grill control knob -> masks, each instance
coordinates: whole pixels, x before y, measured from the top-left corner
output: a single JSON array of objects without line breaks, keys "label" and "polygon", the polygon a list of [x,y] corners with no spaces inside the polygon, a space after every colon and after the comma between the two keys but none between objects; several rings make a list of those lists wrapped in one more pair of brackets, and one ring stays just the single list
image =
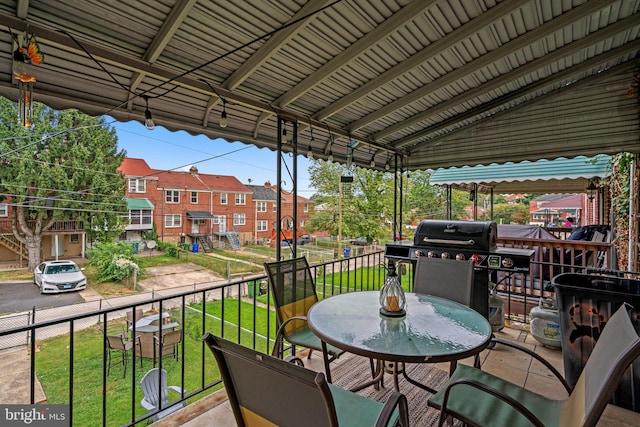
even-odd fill
[{"label": "grill control knob", "polygon": [[451,256],[448,252],[444,252],[441,254],[441,258],[446,259],[450,259],[451,257]]},{"label": "grill control knob", "polygon": [[514,260],[510,258],[503,258],[502,262],[502,266],[506,268],[513,268],[514,266]]},{"label": "grill control knob", "polygon": [[458,253],[457,255],[456,253],[456,260],[457,260],[461,261],[466,260],[466,256],[462,253]]},{"label": "grill control knob", "polygon": [[436,252],[432,251],[429,251],[427,255],[429,258],[433,258],[437,257],[437,256]]},{"label": "grill control knob", "polygon": [[420,250],[416,250],[415,252],[415,256],[418,257],[420,257],[424,255],[423,251]]}]

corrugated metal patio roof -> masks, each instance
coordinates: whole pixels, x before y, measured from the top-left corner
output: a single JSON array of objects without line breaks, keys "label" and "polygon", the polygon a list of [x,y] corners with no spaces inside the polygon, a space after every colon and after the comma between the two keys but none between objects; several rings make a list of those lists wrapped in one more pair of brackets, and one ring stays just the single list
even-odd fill
[{"label": "corrugated metal patio roof", "polygon": [[590,158],[579,156],[571,159],[561,158],[552,160],[542,159],[535,162],[525,161],[517,163],[509,162],[503,164],[479,165],[471,167],[449,168],[441,168],[434,171],[429,182],[434,185],[450,185],[456,188],[468,190],[472,184],[477,184],[482,187],[480,191],[486,192],[490,187],[499,194],[514,193],[535,193],[544,192],[551,188],[556,193],[564,193],[585,192],[590,179],[597,178],[601,179],[610,175],[610,156],[602,155]]},{"label": "corrugated metal patio roof", "polygon": [[[410,170],[551,158],[639,151],[638,102],[626,94],[638,71],[640,0],[413,0],[306,0],[227,0],[49,1],[7,0],[0,3],[0,88],[0,95],[17,100],[17,87],[12,75],[13,34],[34,33],[45,56],[44,64],[29,67],[37,78],[33,98],[58,109],[73,107],[94,115],[108,115],[122,121],[144,121],[145,96],[157,126],[276,149],[281,124],[290,138],[297,125],[297,153],[344,162],[350,157],[354,165],[381,170],[388,164]],[[228,126],[220,127],[219,119],[223,110],[227,112]],[[292,153],[294,146],[288,142],[282,150]]]}]

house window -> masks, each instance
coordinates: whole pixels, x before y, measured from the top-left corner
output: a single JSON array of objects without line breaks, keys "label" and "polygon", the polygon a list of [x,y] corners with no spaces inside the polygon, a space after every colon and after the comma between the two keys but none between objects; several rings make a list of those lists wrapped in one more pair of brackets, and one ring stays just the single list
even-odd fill
[{"label": "house window", "polygon": [[236,193],[235,196],[235,204],[238,205],[245,205],[246,203],[246,195],[243,193]]},{"label": "house window", "polygon": [[171,214],[165,216],[165,227],[168,228],[173,228],[180,227],[181,225],[181,215],[177,214]]},{"label": "house window", "polygon": [[129,181],[129,192],[132,193],[145,193],[146,191],[146,180],[139,178],[130,178]]},{"label": "house window", "polygon": [[71,234],[70,237],[70,243],[75,244],[79,243],[79,234],[75,233],[77,234]]},{"label": "house window", "polygon": [[235,213],[234,216],[234,225],[245,225],[245,214],[243,213]]},{"label": "house window", "polygon": [[192,191],[191,193],[190,200],[191,204],[197,204],[198,202],[198,192]]},{"label": "house window", "polygon": [[304,203],[303,206],[303,212],[309,212],[309,205],[308,203]]},{"label": "house window", "polygon": [[8,215],[8,205],[4,203],[0,203],[0,217],[7,217]]},{"label": "house window", "polygon": [[276,212],[277,210],[277,205],[274,201],[272,208],[273,212]]},{"label": "house window", "polygon": [[152,223],[152,210],[131,210],[128,214],[128,219],[125,213],[125,220],[128,220],[130,224],[135,225],[139,225],[144,224],[148,225]]},{"label": "house window", "polygon": [[266,202],[257,202],[257,209],[256,207],[257,212],[266,212]]},{"label": "house window", "polygon": [[168,203],[179,203],[180,201],[180,194],[178,190],[166,190],[165,193],[165,201]]},{"label": "house window", "polygon": [[215,224],[220,224],[221,222],[220,216],[213,216],[212,223]]},{"label": "house window", "polygon": [[267,231],[267,221],[263,220],[259,220],[257,223],[257,231]]},{"label": "house window", "polygon": [[226,205],[227,203],[227,198],[228,196],[226,192],[224,193],[220,193],[220,204],[222,205]]},{"label": "house window", "polygon": [[304,227],[305,226],[305,222],[304,220],[300,220],[300,227]]}]

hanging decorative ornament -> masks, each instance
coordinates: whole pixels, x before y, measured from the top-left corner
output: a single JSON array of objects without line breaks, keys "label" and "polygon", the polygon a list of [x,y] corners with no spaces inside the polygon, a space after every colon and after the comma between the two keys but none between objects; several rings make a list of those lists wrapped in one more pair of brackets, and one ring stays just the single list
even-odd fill
[{"label": "hanging decorative ornament", "polygon": [[29,42],[27,48],[23,48],[17,36],[11,31],[14,41],[14,45],[12,69],[13,76],[18,82],[18,116],[20,124],[24,127],[29,128],[32,126],[33,111],[33,85],[36,81],[36,77],[30,70],[29,64],[38,65],[44,61],[44,55],[40,51],[34,33],[28,36]]},{"label": "hanging decorative ornament", "polygon": [[396,272],[395,264],[392,260],[388,260],[388,273],[383,286],[380,291],[380,295],[379,299],[380,305],[380,313],[385,316],[398,317],[403,316],[407,313],[405,311],[406,299],[405,295]]}]

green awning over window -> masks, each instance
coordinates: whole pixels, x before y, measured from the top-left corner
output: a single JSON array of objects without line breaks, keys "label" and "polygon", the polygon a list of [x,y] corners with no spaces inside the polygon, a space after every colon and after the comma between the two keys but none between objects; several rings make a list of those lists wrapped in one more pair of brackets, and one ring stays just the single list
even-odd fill
[{"label": "green awning over window", "polygon": [[125,198],[129,210],[150,210],[154,209],[154,205],[146,198]]}]

